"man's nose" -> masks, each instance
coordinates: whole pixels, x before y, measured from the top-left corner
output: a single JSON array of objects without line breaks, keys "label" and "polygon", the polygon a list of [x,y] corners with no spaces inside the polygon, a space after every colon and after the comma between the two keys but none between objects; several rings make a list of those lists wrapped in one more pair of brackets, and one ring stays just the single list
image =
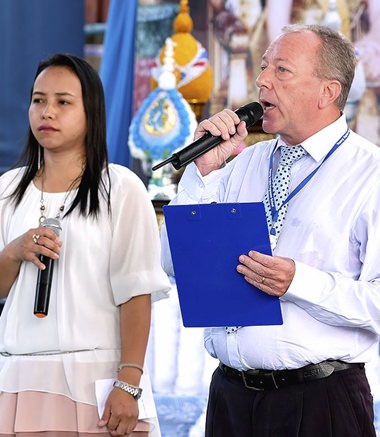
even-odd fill
[{"label": "man's nose", "polygon": [[263,86],[269,87],[270,81],[270,75],[267,69],[263,69],[258,76],[256,80],[256,85],[258,88],[265,87]]}]

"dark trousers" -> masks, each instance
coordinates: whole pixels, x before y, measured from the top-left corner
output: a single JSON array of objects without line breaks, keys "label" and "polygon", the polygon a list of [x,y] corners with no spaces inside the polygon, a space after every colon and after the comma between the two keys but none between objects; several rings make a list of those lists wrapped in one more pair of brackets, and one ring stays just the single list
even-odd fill
[{"label": "dark trousers", "polygon": [[218,368],[214,373],[211,381],[206,421],[206,437],[376,437],[374,422],[373,400],[365,373],[365,368],[352,368],[334,373],[326,378],[293,385],[276,390],[257,391],[248,389],[238,381],[229,378]]}]

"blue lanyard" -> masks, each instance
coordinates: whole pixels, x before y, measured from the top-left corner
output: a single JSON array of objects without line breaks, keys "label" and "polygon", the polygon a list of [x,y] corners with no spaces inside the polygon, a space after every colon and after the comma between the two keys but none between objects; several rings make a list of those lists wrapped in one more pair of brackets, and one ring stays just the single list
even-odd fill
[{"label": "blue lanyard", "polygon": [[[272,222],[276,224],[280,210],[300,191],[307,184],[320,168],[325,161],[338,149],[348,137],[350,133],[349,127],[346,132],[342,136],[335,144],[330,150],[324,158],[320,165],[313,170],[310,174],[303,179],[300,183],[286,198],[279,207],[280,208],[276,209],[274,198],[273,185],[273,160],[275,149],[272,152],[270,158],[269,174],[268,179],[269,203],[271,212]],[[269,233],[275,236],[276,232],[273,225]]]}]

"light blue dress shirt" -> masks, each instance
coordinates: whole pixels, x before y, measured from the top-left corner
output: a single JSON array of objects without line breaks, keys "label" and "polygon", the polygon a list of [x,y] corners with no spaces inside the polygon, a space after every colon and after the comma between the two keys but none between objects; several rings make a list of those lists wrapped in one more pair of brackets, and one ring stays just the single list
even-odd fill
[{"label": "light blue dress shirt", "polygon": [[[373,356],[380,332],[380,148],[352,132],[348,138],[322,166],[308,184],[290,201],[286,219],[273,255],[294,258],[296,266],[295,276],[288,290],[280,299],[284,323],[279,326],[257,326],[240,328],[235,334],[227,335],[224,328],[205,328],[205,346],[209,353],[227,365],[242,370],[253,368],[272,369],[298,368],[310,363],[317,363],[327,359],[338,359],[348,362],[366,362]],[[262,202],[268,185],[269,158],[273,148],[281,145],[281,140],[262,142],[247,148],[226,166],[202,178],[194,163],[186,168],[179,186],[178,194],[171,204],[215,202]],[[338,120],[302,143],[308,154],[293,165],[290,190],[297,186],[321,161],[348,128],[343,114]],[[162,261],[165,270],[173,275],[165,225],[162,229]],[[233,238],[233,228],[231,234],[220,238]]]}]

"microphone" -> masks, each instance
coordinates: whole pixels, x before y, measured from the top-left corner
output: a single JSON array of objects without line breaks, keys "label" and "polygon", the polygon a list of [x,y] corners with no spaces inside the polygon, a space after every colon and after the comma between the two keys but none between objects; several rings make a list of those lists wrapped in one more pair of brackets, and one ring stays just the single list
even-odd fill
[{"label": "microphone", "polygon": [[[204,154],[224,141],[221,136],[214,136],[209,133],[207,133],[185,148],[175,153],[169,158],[151,168],[154,171],[169,163],[172,163],[173,167],[177,170],[193,161],[200,156]],[[255,124],[263,115],[263,107],[257,102],[253,102],[239,108],[235,112],[239,117],[241,121],[245,121],[248,128],[249,127]]]},{"label": "microphone", "polygon": [[[52,258],[42,255],[39,256],[40,261],[45,264],[46,268],[43,270],[38,269],[38,275],[37,279],[35,300],[34,307],[34,315],[40,318],[47,316],[49,307],[50,295],[52,280],[54,261]],[[59,236],[61,229],[60,221],[56,218],[46,218],[42,224],[42,226],[53,230],[56,235]]]}]

